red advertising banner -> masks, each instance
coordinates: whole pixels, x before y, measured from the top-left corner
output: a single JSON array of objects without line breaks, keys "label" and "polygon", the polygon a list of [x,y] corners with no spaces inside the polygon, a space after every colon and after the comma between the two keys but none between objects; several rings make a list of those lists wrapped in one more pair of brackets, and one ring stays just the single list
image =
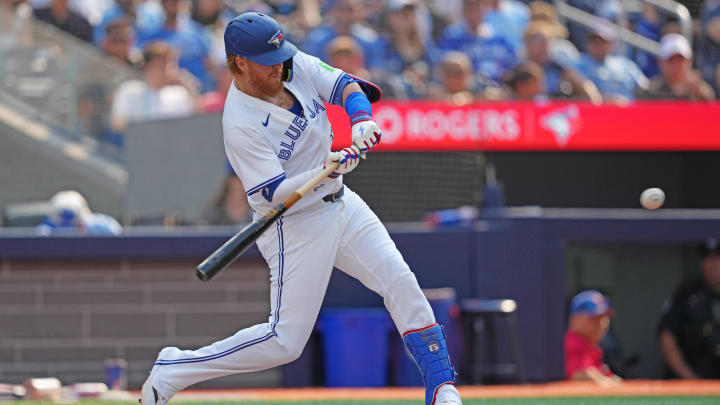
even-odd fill
[{"label": "red advertising banner", "polygon": [[[623,151],[720,150],[720,103],[650,102],[638,102],[626,105],[609,105],[597,106],[584,102],[551,102],[547,103],[501,102],[472,104],[460,107],[438,102],[381,102],[373,105],[373,116],[384,133],[378,151],[464,151],[481,150],[504,151]],[[333,150],[350,144],[350,129],[347,115],[338,107],[329,105],[328,112],[335,134]]]}]

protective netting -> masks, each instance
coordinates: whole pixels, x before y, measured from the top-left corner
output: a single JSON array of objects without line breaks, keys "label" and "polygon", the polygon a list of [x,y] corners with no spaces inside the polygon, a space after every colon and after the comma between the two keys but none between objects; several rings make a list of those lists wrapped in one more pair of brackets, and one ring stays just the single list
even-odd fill
[{"label": "protective netting", "polygon": [[482,190],[484,183],[484,158],[481,152],[391,152],[381,153],[368,153],[368,158],[361,162],[360,166],[345,178],[345,183],[355,191],[359,193],[382,221],[420,221],[425,213],[435,210],[454,208],[465,205],[479,206],[482,198]]}]

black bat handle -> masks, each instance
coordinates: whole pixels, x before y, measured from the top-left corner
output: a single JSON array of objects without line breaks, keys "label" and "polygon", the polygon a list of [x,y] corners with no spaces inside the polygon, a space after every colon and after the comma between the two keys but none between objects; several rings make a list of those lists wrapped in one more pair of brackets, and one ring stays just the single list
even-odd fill
[{"label": "black bat handle", "polygon": [[218,273],[233,262],[253,244],[263,232],[275,222],[287,209],[283,206],[279,206],[271,212],[271,215],[267,215],[248,225],[236,234],[198,265],[196,269],[196,275],[202,281],[209,281]]}]

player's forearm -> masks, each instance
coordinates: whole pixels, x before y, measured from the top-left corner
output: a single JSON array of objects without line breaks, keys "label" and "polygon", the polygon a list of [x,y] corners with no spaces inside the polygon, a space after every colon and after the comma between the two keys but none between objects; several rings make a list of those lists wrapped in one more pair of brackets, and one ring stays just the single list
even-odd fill
[{"label": "player's forearm", "polygon": [[679,348],[673,335],[667,330],[663,330],[660,335],[659,340],[660,349],[666,362],[675,374],[679,377],[687,379],[694,379],[699,378],[685,360]]},{"label": "player's forearm", "polygon": [[363,94],[364,94],[359,84],[355,82],[347,84],[343,90],[342,97],[343,106],[344,106],[348,96],[351,94],[355,92],[359,92]]},{"label": "player's forearm", "polygon": [[[290,195],[314,176],[318,174],[322,169],[322,165],[315,168],[286,179],[281,182],[275,189],[272,195],[271,204],[274,205],[284,202]],[[335,179],[327,178],[323,186],[318,185],[311,193],[319,193],[325,195],[335,191],[333,187],[328,187],[332,184],[336,184],[339,180]],[[304,201],[310,200],[306,198],[301,201]]]}]

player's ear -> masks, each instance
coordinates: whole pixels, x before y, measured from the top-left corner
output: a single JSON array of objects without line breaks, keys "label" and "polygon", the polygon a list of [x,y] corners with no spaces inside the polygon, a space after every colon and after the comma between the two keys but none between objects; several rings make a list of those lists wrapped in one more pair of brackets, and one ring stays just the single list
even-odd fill
[{"label": "player's ear", "polygon": [[230,72],[234,74],[242,74],[246,69],[246,60],[238,55],[229,55],[227,59],[227,66]]},{"label": "player's ear", "polygon": [[245,58],[238,56],[235,59],[235,63],[237,68],[240,73],[243,73],[247,72],[248,68],[248,60]]}]

